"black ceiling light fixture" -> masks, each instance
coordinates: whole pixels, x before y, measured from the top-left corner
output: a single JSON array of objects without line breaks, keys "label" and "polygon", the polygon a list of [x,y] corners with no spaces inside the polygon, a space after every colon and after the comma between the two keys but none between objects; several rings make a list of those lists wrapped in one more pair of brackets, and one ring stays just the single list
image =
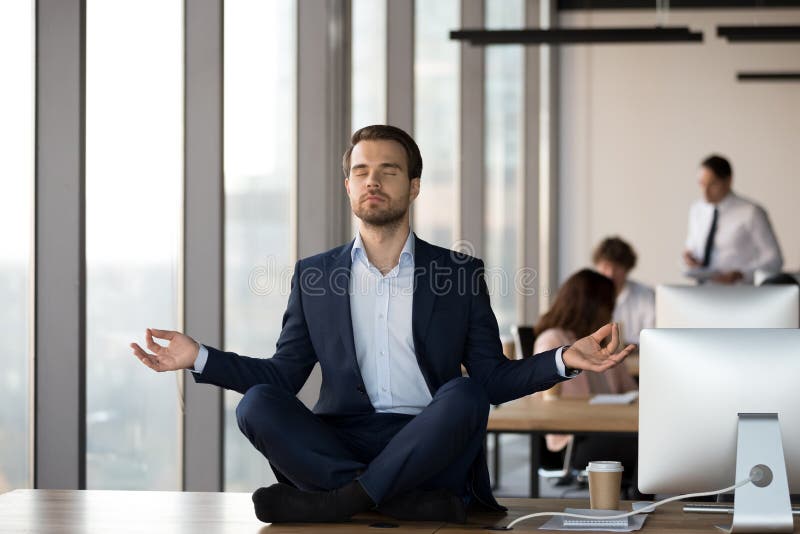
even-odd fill
[{"label": "black ceiling light fixture", "polygon": [[[672,9],[711,10],[736,9],[792,8],[800,7],[798,0],[670,0],[669,4]],[[648,9],[652,7],[653,0],[557,0],[557,10],[562,11],[622,10],[629,10]]]},{"label": "black ceiling light fixture", "polygon": [[544,29],[495,30],[473,29],[450,31],[450,40],[464,40],[479,46],[487,45],[510,44],[539,45],[545,44],[556,45],[585,44],[691,42],[703,42],[703,32],[693,32],[687,27],[624,27],[620,28],[566,28]]},{"label": "black ceiling light fixture", "polygon": [[703,32],[694,32],[687,26],[666,26],[669,9],[670,0],[655,0],[657,26],[647,27],[572,28],[557,28],[547,29],[539,28],[490,30],[482,29],[467,29],[450,32],[450,39],[467,41],[471,44],[480,46],[512,44],[535,45],[605,44],[638,43],[664,43],[703,42]]},{"label": "black ceiling light fixture", "polygon": [[800,26],[764,26],[751,25],[747,26],[717,26],[717,36],[727,39],[731,43],[754,42],[785,42],[800,41]]},{"label": "black ceiling light fixture", "polygon": [[737,73],[737,80],[741,82],[800,82],[800,71],[795,72],[741,72]]}]

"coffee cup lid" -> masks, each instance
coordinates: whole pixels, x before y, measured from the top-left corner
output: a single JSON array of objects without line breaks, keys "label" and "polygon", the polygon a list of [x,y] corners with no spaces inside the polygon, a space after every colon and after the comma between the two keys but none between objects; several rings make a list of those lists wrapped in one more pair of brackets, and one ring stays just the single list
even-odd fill
[{"label": "coffee cup lid", "polygon": [[587,467],[587,471],[600,472],[620,472],[625,471],[620,461],[591,461]]}]

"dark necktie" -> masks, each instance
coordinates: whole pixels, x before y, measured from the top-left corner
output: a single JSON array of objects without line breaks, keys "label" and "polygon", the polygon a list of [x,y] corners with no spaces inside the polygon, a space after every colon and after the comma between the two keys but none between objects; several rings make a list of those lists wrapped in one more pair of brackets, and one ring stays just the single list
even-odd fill
[{"label": "dark necktie", "polygon": [[708,267],[710,263],[711,253],[717,228],[718,212],[718,208],[715,207],[712,221],[705,245],[702,267]]}]

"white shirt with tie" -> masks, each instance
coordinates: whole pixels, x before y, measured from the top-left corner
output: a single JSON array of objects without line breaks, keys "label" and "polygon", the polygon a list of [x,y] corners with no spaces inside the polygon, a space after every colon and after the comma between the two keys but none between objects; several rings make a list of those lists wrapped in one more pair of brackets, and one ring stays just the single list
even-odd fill
[{"label": "white shirt with tie", "polygon": [[753,283],[754,272],[758,269],[775,273],[779,272],[783,264],[781,251],[765,210],[751,201],[730,192],[725,198],[715,205],[702,200],[695,202],[689,210],[688,231],[685,246],[696,260],[702,262],[704,257],[706,242],[711,226],[715,207],[719,210],[716,230],[708,267],[712,271],[722,272],[741,271],[744,283]]}]

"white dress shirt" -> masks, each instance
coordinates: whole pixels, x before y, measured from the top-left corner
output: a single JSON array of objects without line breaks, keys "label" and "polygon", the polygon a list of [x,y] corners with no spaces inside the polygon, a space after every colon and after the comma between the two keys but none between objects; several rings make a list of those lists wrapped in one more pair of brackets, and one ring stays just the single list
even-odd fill
[{"label": "white dress shirt", "polygon": [[624,287],[617,297],[612,320],[620,324],[623,339],[626,344],[638,344],[641,330],[647,328],[654,328],[655,322],[655,294],[652,288],[628,278]]},{"label": "white dress shirt", "polygon": [[[743,276],[743,282],[752,283],[754,272],[759,269],[775,273],[779,272],[783,264],[780,248],[764,208],[731,192],[715,206],[719,210],[716,233],[711,251],[709,269],[718,272],[740,271]],[[699,261],[703,260],[705,246],[712,222],[715,205],[699,200],[692,205],[689,212],[688,231],[685,248]]]},{"label": "white dress shirt", "polygon": [[[409,232],[397,265],[385,275],[369,262],[360,234],[356,235],[351,252],[350,302],[356,356],[367,394],[376,411],[417,415],[433,400],[417,361],[412,331],[414,268],[414,233]],[[202,373],[208,358],[208,349],[201,344],[192,372]],[[555,361],[560,376],[567,377],[561,347],[555,352]]]},{"label": "white dress shirt", "polygon": [[350,305],[356,356],[367,393],[376,411],[417,415],[433,399],[417,362],[412,332],[412,314],[414,282],[414,234],[409,232],[397,265],[385,275],[369,262],[360,234],[356,236],[351,252]]}]

